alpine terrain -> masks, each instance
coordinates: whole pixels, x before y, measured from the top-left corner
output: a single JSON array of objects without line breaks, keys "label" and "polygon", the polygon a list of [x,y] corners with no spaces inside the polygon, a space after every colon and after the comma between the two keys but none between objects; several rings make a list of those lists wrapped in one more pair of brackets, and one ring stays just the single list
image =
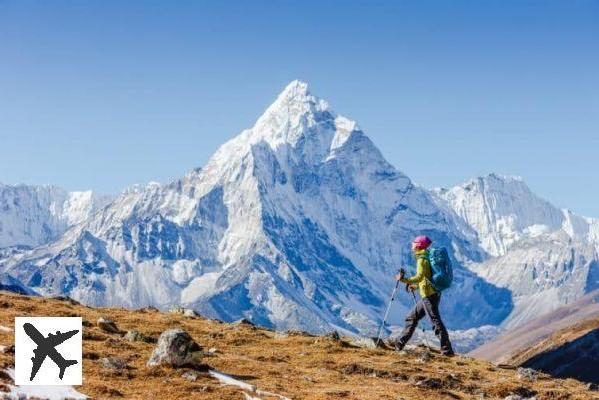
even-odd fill
[{"label": "alpine terrain", "polygon": [[[487,282],[463,265],[483,261],[487,254],[473,238],[477,233],[435,202],[431,195],[389,164],[355,122],[336,114],[326,102],[310,94],[306,83],[295,81],[290,83],[253,126],[222,146],[203,168],[192,170],[185,177],[165,185],[153,184],[127,191],[79,225],[75,225],[55,241],[1,261],[1,269],[43,295],[67,295],[87,304],[134,307],[155,306],[164,309],[177,304],[192,308],[204,315],[229,321],[244,318],[262,326],[323,332],[335,329],[374,334],[394,281],[394,275],[400,266],[412,265],[409,244],[414,235],[426,233],[439,245],[448,247],[455,262],[455,287],[445,295],[444,310],[450,328],[459,329],[501,323],[513,309],[510,291]],[[391,319],[398,323],[413,299],[402,295]]]},{"label": "alpine terrain", "polygon": [[[149,308],[136,310],[85,307],[69,299],[53,299],[1,293],[0,305],[0,398],[15,399],[140,399],[265,400],[362,400],[483,399],[504,400],[528,399],[549,400],[597,400],[597,388],[572,379],[556,379],[541,373],[500,368],[487,362],[463,356],[445,357],[434,351],[428,351],[422,346],[409,346],[401,352],[376,348],[362,348],[351,338],[336,335],[314,336],[299,332],[283,333],[253,326],[247,322],[227,324],[177,312],[165,313]],[[51,315],[59,316],[81,316],[83,320],[83,386],[18,386],[14,384],[14,316]]]},{"label": "alpine terrain", "polygon": [[492,174],[468,182],[448,190],[440,189],[435,190],[439,202],[452,209],[467,226],[476,231],[480,245],[491,257],[481,263],[469,264],[469,268],[487,281],[500,287],[509,289],[513,297],[514,309],[501,325],[507,328],[512,328],[581,298],[587,293],[599,288],[599,220],[579,216],[568,210],[561,210],[533,194],[520,178],[499,176]]},{"label": "alpine terrain", "polygon": [[[340,331],[375,335],[399,267],[414,265],[409,245],[414,236],[424,233],[432,238],[435,246],[447,246],[455,266],[454,286],[443,294],[442,313],[454,336],[468,342],[459,348],[467,350],[495,336],[502,329],[515,327],[556,308],[574,302],[599,286],[599,221],[561,210],[534,195],[521,179],[490,174],[450,189],[424,190],[388,163],[355,122],[335,113],[327,102],[312,95],[304,82],[293,81],[251,127],[222,146],[205,165],[172,182],[128,189],[105,206],[73,223],[59,225],[68,231],[44,235],[37,233],[4,244],[39,245],[33,249],[6,255],[0,262],[0,270],[41,295],[67,295],[88,305],[168,308],[179,305],[193,309],[203,315],[228,321],[245,318],[256,324],[277,329],[298,329],[314,332]],[[392,310],[390,324],[399,326],[413,299],[402,292]],[[33,204],[30,211],[36,216],[49,207]]]}]

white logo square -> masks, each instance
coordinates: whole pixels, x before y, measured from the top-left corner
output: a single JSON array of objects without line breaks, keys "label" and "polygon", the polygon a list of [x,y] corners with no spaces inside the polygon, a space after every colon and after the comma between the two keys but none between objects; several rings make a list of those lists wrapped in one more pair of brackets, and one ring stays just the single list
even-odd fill
[{"label": "white logo square", "polygon": [[82,317],[15,317],[15,385],[82,385]]}]

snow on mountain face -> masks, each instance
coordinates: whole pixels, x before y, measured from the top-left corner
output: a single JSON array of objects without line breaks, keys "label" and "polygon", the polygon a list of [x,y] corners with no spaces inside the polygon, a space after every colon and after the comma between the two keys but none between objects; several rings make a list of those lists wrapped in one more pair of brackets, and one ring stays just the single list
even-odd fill
[{"label": "snow on mountain face", "polygon": [[554,233],[525,240],[503,256],[491,259],[481,264],[470,265],[471,269],[487,280],[501,287],[509,288],[512,293],[515,307],[508,318],[501,324],[507,328],[515,327],[539,316],[550,312],[562,306],[573,302],[599,287],[599,255],[596,247],[592,244],[573,240],[561,230]]},{"label": "snow on mountain face", "polygon": [[[311,95],[305,83],[293,81],[252,127],[222,146],[202,169],[194,170],[181,179],[165,185],[154,184],[126,192],[82,224],[72,228],[59,240],[3,262],[0,266],[42,294],[66,294],[87,304],[137,307],[151,305],[166,308],[176,303],[195,308],[202,314],[228,320],[244,317],[262,325],[322,332],[336,327],[373,334],[394,282],[392,278],[400,265],[413,265],[409,244],[415,234],[427,233],[437,244],[447,246],[456,260],[455,288],[445,294],[443,305],[450,327],[465,328],[501,322],[513,308],[509,291],[495,287],[461,266],[461,262],[481,262],[486,256],[435,203],[428,192],[414,185],[410,179],[392,167],[353,121],[335,114],[326,102]],[[399,322],[412,300],[401,295],[390,322]]]},{"label": "snow on mountain face", "polygon": [[599,244],[597,230],[598,224],[596,220],[578,216],[567,210],[561,210],[535,195],[519,177],[507,177],[491,174],[484,177],[477,178],[450,189],[434,189],[434,193],[440,202],[445,202],[478,234],[478,238],[483,249],[493,256],[503,255],[518,241],[525,238],[532,238],[559,230],[563,230],[573,239],[593,242]]},{"label": "snow on mountain face", "polygon": [[83,221],[97,209],[108,203],[109,199],[104,196],[99,196],[90,191],[80,192],[68,192],[57,187],[51,186],[4,185],[0,183],[0,248],[14,246],[25,246],[34,247],[48,242],[57,238],[70,227]]},{"label": "snow on mountain face", "polygon": [[438,204],[454,211],[462,222],[476,232],[482,247],[495,257],[480,264],[472,263],[467,266],[486,280],[500,287],[508,288],[513,295],[515,308],[502,325],[509,329],[580,298],[585,294],[599,287],[599,244],[597,232],[597,220],[579,216],[567,210],[561,210],[534,195],[521,179],[491,175],[479,178],[448,190],[438,189],[434,191]]}]

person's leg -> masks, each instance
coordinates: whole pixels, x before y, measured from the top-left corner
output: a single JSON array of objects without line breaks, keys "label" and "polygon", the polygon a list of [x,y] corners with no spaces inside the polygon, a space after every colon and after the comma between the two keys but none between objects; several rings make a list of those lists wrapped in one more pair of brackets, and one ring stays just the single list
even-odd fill
[{"label": "person's leg", "polygon": [[406,344],[410,339],[414,332],[417,326],[419,321],[425,316],[425,311],[424,306],[421,299],[414,307],[406,317],[405,321],[405,325],[401,335],[395,344],[396,350],[401,350]]},{"label": "person's leg", "polygon": [[438,293],[421,300],[432,323],[434,332],[440,341],[442,353],[446,355],[453,355],[453,351],[447,330],[441,318],[439,310],[440,296]]}]

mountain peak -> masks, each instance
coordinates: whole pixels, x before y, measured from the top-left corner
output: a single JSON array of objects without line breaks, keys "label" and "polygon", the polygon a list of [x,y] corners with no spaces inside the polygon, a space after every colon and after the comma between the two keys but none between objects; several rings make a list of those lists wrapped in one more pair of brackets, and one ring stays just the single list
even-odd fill
[{"label": "mountain peak", "polygon": [[290,82],[280,94],[279,97],[291,98],[298,97],[306,97],[310,95],[310,92],[308,83],[297,79]]},{"label": "mountain peak", "polygon": [[280,93],[277,98],[267,109],[264,116],[272,114],[292,114],[296,115],[308,112],[313,113],[323,110],[328,110],[329,106],[327,102],[311,94],[308,83],[298,80],[294,80],[287,85]]}]

